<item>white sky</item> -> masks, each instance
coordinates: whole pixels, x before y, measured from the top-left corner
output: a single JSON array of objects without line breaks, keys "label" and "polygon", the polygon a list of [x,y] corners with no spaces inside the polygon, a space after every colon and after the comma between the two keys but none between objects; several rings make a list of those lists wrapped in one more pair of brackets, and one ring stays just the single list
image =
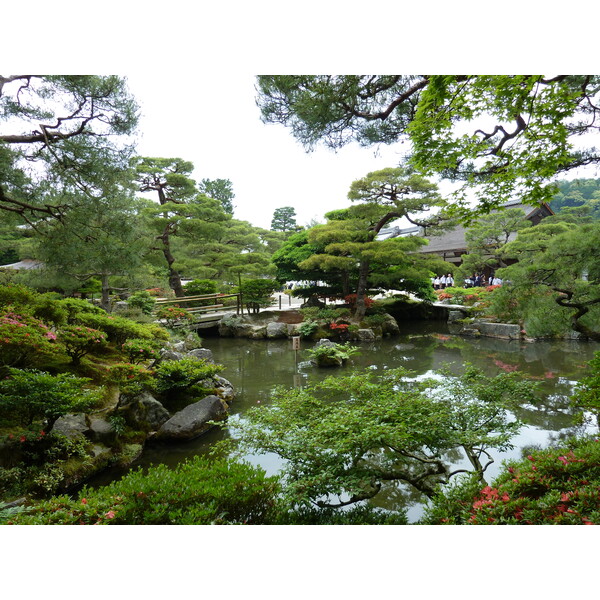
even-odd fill
[{"label": "white sky", "polygon": [[402,148],[399,144],[393,146],[365,149],[354,143],[337,152],[321,147],[309,153],[294,139],[290,131],[282,125],[263,124],[255,99],[255,77],[248,74],[214,73],[188,79],[168,75],[157,87],[154,74],[126,73],[130,89],[141,107],[139,152],[142,156],[179,157],[195,164],[193,177],[197,180],[222,178],[231,180],[236,194],[234,216],[260,227],[269,228],[274,210],[283,206],[294,206],[297,223],[303,225],[314,219],[323,221],[324,212],[349,205],[347,195],[351,182],[374,170],[398,165]]}]

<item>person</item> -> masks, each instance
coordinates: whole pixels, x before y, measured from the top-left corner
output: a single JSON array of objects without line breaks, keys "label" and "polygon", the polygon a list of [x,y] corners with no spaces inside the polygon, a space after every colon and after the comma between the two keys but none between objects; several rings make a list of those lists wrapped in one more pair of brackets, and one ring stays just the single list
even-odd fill
[{"label": "person", "polygon": [[440,288],[440,280],[439,276],[436,275],[435,279],[434,277],[434,281],[433,285],[435,290],[441,289]]},{"label": "person", "polygon": [[495,276],[492,282],[492,285],[497,285],[501,286],[502,284],[502,279],[499,278]]},{"label": "person", "polygon": [[444,275],[442,275],[440,279],[440,289],[444,289],[446,286],[446,276]]},{"label": "person", "polygon": [[451,273],[448,273],[446,276],[446,287],[452,287],[454,284],[454,280]]},{"label": "person", "polygon": [[473,282],[474,284],[472,277],[467,277],[469,278],[465,279],[465,288],[468,288],[473,287]]}]

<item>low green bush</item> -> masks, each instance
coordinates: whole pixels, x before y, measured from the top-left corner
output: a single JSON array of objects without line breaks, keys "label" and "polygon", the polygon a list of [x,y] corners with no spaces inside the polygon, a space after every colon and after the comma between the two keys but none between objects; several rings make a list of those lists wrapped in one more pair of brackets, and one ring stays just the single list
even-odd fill
[{"label": "low green bush", "polygon": [[79,325],[65,325],[58,330],[58,340],[71,360],[73,365],[79,365],[82,357],[93,352],[98,350],[104,346],[107,340],[107,335],[103,332],[92,328]]},{"label": "low green bush", "polygon": [[11,368],[7,378],[0,381],[0,419],[8,423],[14,423],[24,426],[29,426],[35,421],[43,422],[46,431],[50,429],[57,418],[65,414],[77,412],[84,412],[94,407],[100,402],[102,389],[88,389],[91,380],[66,373],[55,375],[35,370],[23,370]]},{"label": "low green bush", "polygon": [[152,314],[156,301],[154,297],[146,290],[142,290],[133,293],[127,300],[127,302],[130,307],[139,308],[144,314],[148,315]]},{"label": "low green bush", "polygon": [[159,354],[156,343],[145,339],[134,339],[129,340],[122,344],[121,349],[128,357],[130,363],[138,363],[140,362],[158,358]]},{"label": "low green bush", "polygon": [[164,525],[171,524],[188,525],[211,524],[266,524],[274,521],[279,484],[275,477],[267,477],[262,469],[247,464],[200,456],[196,456],[190,460],[180,464],[174,470],[162,465],[150,467],[145,474],[141,469],[129,473],[120,480],[95,490],[85,486],[76,499],[64,495],[39,503],[7,519],[7,524],[79,524]]},{"label": "low green bush", "polygon": [[201,359],[184,358],[180,360],[169,360],[161,362],[155,371],[156,380],[155,385],[156,391],[162,394],[171,395],[183,392],[194,394],[204,394],[212,391],[199,385],[204,381],[209,379],[221,372],[225,368],[221,365],[213,364]]}]

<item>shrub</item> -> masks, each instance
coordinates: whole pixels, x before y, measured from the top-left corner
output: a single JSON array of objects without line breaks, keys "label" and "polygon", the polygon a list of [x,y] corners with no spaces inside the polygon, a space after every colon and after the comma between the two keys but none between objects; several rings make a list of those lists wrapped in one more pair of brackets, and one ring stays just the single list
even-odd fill
[{"label": "shrub", "polygon": [[106,378],[107,382],[117,385],[122,393],[134,395],[140,393],[144,388],[152,386],[154,376],[154,372],[146,368],[129,363],[113,363],[107,370],[107,374]]},{"label": "shrub", "polygon": [[534,451],[524,459],[505,463],[501,474],[488,486],[482,487],[471,479],[464,480],[445,493],[436,496],[431,507],[427,509],[423,522],[429,524],[600,524],[600,442],[596,440],[573,440],[560,447]]},{"label": "shrub", "polygon": [[23,285],[8,283],[10,284],[0,286],[0,306],[20,306],[33,304],[39,295],[37,292]]},{"label": "shrub", "polygon": [[83,314],[106,315],[106,311],[101,308],[94,305],[90,301],[74,298],[67,298],[59,301],[60,306],[67,310],[67,321],[69,324],[73,324],[78,321],[79,316]]},{"label": "shrub", "polygon": [[255,305],[261,307],[269,306],[272,302],[271,295],[280,285],[274,280],[270,279],[254,279],[252,280],[242,280],[240,290],[243,296],[243,299],[246,304]]},{"label": "shrub", "polygon": [[154,339],[156,329],[149,324],[141,324],[123,317],[109,315],[103,311],[104,314],[80,313],[76,320],[80,324],[102,331],[106,333],[108,341],[120,346],[129,339],[133,338],[150,339]]},{"label": "shrub", "polygon": [[309,338],[318,330],[319,326],[318,322],[314,321],[303,321],[300,325],[297,330],[300,335],[304,338]]},{"label": "shrub", "polygon": [[7,422],[27,426],[31,425],[35,421],[45,420],[45,426],[49,431],[58,417],[69,413],[86,411],[97,405],[101,397],[101,390],[93,390],[85,388],[91,380],[64,373],[55,376],[48,373],[35,370],[28,370],[10,369],[10,374],[8,378],[0,381],[0,417]]},{"label": "shrub", "polygon": [[277,478],[267,477],[262,469],[246,464],[200,456],[196,456],[171,470],[164,465],[150,467],[146,473],[139,469],[108,485],[97,489],[83,488],[76,499],[61,496],[37,504],[25,512],[18,513],[8,520],[8,524],[126,524],[130,525],[203,524],[265,524],[273,522],[279,486]]},{"label": "shrub", "polygon": [[127,300],[127,302],[130,307],[139,308],[144,314],[148,315],[152,314],[154,307],[156,302],[154,297],[146,290],[134,292]]},{"label": "shrub", "polygon": [[355,346],[351,346],[347,344],[332,344],[330,345],[320,345],[308,350],[307,351],[310,358],[316,361],[318,366],[333,366],[336,364],[342,363],[349,359],[352,356],[359,353],[359,349]]},{"label": "shrub", "polygon": [[91,352],[100,348],[106,343],[107,339],[106,334],[98,330],[83,326],[77,325],[68,325],[59,329],[58,334],[58,340],[64,347],[65,351],[71,358],[72,364],[76,365],[80,364],[81,358]]},{"label": "shrub", "polygon": [[174,306],[164,306],[159,309],[156,314],[158,319],[163,319],[166,321],[169,328],[173,328],[177,325],[192,322],[195,316],[185,309],[176,305]]},{"label": "shrub", "polygon": [[155,344],[149,340],[139,339],[131,339],[121,345],[121,350],[128,355],[129,361],[131,363],[138,363],[145,360],[155,359],[158,358],[159,354]]},{"label": "shrub", "polygon": [[56,335],[40,320],[32,316],[18,312],[8,307],[0,314],[0,366],[9,366],[20,367],[31,366],[35,360],[51,353],[55,347],[53,343],[56,339]]},{"label": "shrub", "polygon": [[183,286],[186,293],[186,295],[200,295],[217,294],[217,284],[215,281],[206,279],[196,279]]},{"label": "shrub", "polygon": [[204,381],[209,379],[223,370],[224,366],[209,363],[202,359],[184,358],[180,360],[170,360],[162,362],[156,369],[155,373],[156,377],[155,387],[158,392],[169,395],[184,392],[203,394],[210,391],[200,385]]},{"label": "shrub", "polygon": [[[355,293],[348,295],[344,297],[345,302],[349,304],[352,309],[354,309],[355,304],[356,306],[357,294]],[[365,297],[365,307],[368,309],[374,305],[375,301],[369,297]]]}]

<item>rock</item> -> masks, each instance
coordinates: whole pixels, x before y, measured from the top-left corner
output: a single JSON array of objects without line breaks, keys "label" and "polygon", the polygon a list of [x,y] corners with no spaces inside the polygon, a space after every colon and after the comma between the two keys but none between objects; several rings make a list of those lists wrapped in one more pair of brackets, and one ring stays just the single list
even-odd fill
[{"label": "rock", "polygon": [[183,354],[175,351],[168,348],[163,348],[160,352],[160,361],[171,360],[175,360],[177,361],[183,359]]},{"label": "rock", "polygon": [[456,321],[461,320],[465,318],[465,314],[461,311],[457,310],[449,310],[448,313],[448,323],[452,323]]},{"label": "rock", "polygon": [[292,324],[287,324],[287,336],[290,337],[301,335],[298,331],[301,325],[301,323],[294,323]]},{"label": "rock", "polygon": [[284,323],[274,322],[270,322],[266,327],[266,337],[270,339],[287,338],[288,334],[288,324]]},{"label": "rock", "polygon": [[212,427],[207,422],[214,420],[222,420],[227,414],[227,410],[223,402],[218,396],[210,395],[178,412],[161,426],[154,439],[164,441],[176,441],[189,440],[199,436]]},{"label": "rock", "polygon": [[184,347],[185,351],[189,352],[190,350],[194,350],[202,347],[202,341],[195,332],[190,332],[186,337],[184,341]]},{"label": "rock", "polygon": [[400,334],[400,328],[395,318],[388,314],[386,314],[386,321],[383,322],[382,326],[382,334],[387,335],[395,336]]},{"label": "rock", "polygon": [[113,443],[116,439],[116,433],[111,423],[105,419],[100,417],[90,417],[90,421],[89,430],[86,434],[92,441],[107,444]]},{"label": "rock", "polygon": [[521,335],[521,327],[517,324],[495,323],[477,321],[472,324],[472,326],[479,330],[480,334],[483,336],[500,338],[505,339],[520,339]]},{"label": "rock", "polygon": [[376,337],[372,329],[359,329],[357,333],[358,340],[361,341],[373,341],[377,338]]},{"label": "rock", "polygon": [[160,402],[147,392],[144,392],[136,396],[132,397],[121,395],[119,402],[120,413],[131,427],[142,431],[155,431],[170,418],[170,414]]},{"label": "rock", "polygon": [[79,414],[69,414],[59,417],[55,422],[50,432],[66,436],[71,439],[85,435],[89,428],[85,414],[81,413]]},{"label": "rock", "polygon": [[195,358],[200,360],[204,360],[210,363],[214,363],[213,355],[211,350],[206,348],[198,348],[190,351],[185,354],[185,358]]},{"label": "rock", "polygon": [[234,387],[228,380],[216,374],[213,378],[217,384],[217,395],[228,404],[235,399],[236,393]]},{"label": "rock", "polygon": [[320,340],[315,344],[315,347],[324,346],[333,347],[337,346],[337,344],[331,340],[326,338],[324,338]]},{"label": "rock", "polygon": [[118,301],[114,303],[112,307],[112,311],[116,313],[121,312],[128,311],[130,307],[127,301]]},{"label": "rock", "polygon": [[180,341],[171,345],[172,352],[173,351],[179,353],[184,353],[186,350],[184,341]]},{"label": "rock", "polygon": [[336,356],[321,355],[314,359],[313,358],[314,364],[319,367],[335,367],[343,365],[343,361],[340,357]]}]

